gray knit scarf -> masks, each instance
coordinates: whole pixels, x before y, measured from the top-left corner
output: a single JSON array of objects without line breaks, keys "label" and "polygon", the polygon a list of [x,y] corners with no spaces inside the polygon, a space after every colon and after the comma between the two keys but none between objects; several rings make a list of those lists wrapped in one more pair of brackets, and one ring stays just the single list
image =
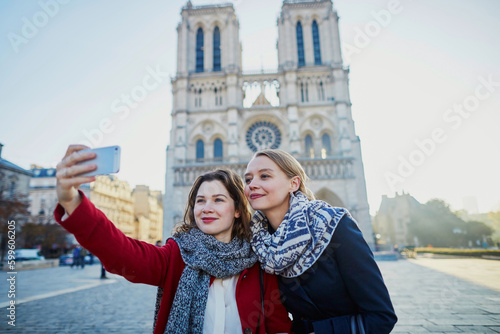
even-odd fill
[{"label": "gray knit scarf", "polygon": [[[186,266],[181,276],[173,302],[165,332],[169,334],[174,333],[203,333],[205,309],[208,297],[210,276],[217,278],[227,278],[238,274],[256,264],[257,256],[253,252],[249,243],[236,237],[229,243],[220,242],[215,237],[206,234],[194,227],[189,233],[177,233],[173,237],[179,246],[182,258]],[[155,313],[155,325],[163,290],[158,288],[157,305]]]},{"label": "gray knit scarf", "polygon": [[253,236],[251,243],[254,250],[258,257],[262,267],[266,272],[287,277],[295,277],[299,276],[313,265],[327,247],[338,223],[344,215],[351,216],[346,209],[331,206],[326,202],[317,200],[309,201],[305,195],[298,191],[290,196],[290,207],[283,220],[274,234],[269,234],[267,217],[261,212],[257,211],[252,218],[251,225]]}]

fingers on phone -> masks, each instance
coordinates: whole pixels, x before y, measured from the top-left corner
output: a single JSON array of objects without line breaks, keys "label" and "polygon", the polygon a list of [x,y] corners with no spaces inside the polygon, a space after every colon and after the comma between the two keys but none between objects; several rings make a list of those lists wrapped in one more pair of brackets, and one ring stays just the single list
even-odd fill
[{"label": "fingers on phone", "polygon": [[94,159],[96,156],[95,152],[82,152],[76,151],[65,157],[61,162],[62,166],[60,167],[66,168],[71,167],[81,162],[88,160]]},{"label": "fingers on phone", "polygon": [[72,161],[75,159],[82,157],[87,157],[91,158],[95,157],[95,153],[91,152],[85,152],[83,155],[80,151],[87,149],[90,149],[90,147],[83,145],[70,145],[67,150],[63,160],[70,159],[66,161]]},{"label": "fingers on phone", "polygon": [[83,165],[74,165],[71,167],[69,167],[68,177],[72,177],[77,176],[80,174],[96,170],[97,169],[97,165],[95,164],[87,164]]},{"label": "fingers on phone", "polygon": [[94,176],[82,176],[80,177],[75,177],[72,179],[75,184],[76,185],[80,185],[86,183],[94,182],[96,179],[96,177]]},{"label": "fingers on phone", "polygon": [[70,145],[67,150],[65,156],[66,157],[70,155],[74,152],[76,152],[85,149],[89,149],[91,148],[85,145],[84,145],[72,144],[74,145]]},{"label": "fingers on phone", "polygon": [[[97,165],[93,164],[86,164],[84,165],[74,165],[70,167],[64,167],[64,165],[58,165],[58,166],[56,170],[56,176],[58,180],[70,179],[76,177],[80,174],[81,174],[92,171],[96,169],[97,169]],[[91,181],[84,181],[87,182],[93,182]]]}]

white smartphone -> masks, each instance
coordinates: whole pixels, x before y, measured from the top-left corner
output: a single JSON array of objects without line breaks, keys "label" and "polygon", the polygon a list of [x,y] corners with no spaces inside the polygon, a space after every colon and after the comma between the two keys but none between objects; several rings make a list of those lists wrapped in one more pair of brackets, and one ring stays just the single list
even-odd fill
[{"label": "white smartphone", "polygon": [[97,169],[93,171],[80,174],[77,176],[91,176],[109,174],[118,172],[120,168],[120,146],[108,146],[110,147],[105,147],[93,149],[86,149],[79,152],[86,152],[91,151],[96,153],[96,157],[94,159],[88,160],[78,163],[78,165],[97,164]]}]

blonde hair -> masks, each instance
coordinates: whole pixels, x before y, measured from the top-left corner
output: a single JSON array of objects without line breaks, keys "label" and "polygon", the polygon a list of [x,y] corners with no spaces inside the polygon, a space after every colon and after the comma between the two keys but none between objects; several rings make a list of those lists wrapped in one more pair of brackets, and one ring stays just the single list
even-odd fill
[{"label": "blonde hair", "polygon": [[300,185],[298,190],[302,192],[309,200],[315,200],[315,197],[312,191],[308,188],[307,188],[306,184],[309,179],[306,174],[300,163],[290,154],[285,151],[278,149],[267,149],[256,152],[254,155],[254,158],[261,156],[265,156],[271,160],[278,165],[283,172],[291,179],[295,176],[298,176],[300,180]]}]

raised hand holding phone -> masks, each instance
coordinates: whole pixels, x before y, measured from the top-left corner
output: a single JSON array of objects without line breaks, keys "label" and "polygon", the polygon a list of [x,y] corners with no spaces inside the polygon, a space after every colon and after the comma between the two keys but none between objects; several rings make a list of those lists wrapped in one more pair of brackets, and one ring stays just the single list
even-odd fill
[{"label": "raised hand holding phone", "polygon": [[[81,199],[78,193],[78,188],[81,184],[95,181],[95,175],[117,172],[119,168],[119,149],[111,148],[104,148],[92,150],[88,147],[83,145],[70,145],[67,150],[65,155],[61,162],[57,164],[56,173],[57,183],[56,188],[59,203],[63,206],[67,213],[70,214],[76,209],[81,202]],[[108,159],[111,155],[112,159]]]}]

